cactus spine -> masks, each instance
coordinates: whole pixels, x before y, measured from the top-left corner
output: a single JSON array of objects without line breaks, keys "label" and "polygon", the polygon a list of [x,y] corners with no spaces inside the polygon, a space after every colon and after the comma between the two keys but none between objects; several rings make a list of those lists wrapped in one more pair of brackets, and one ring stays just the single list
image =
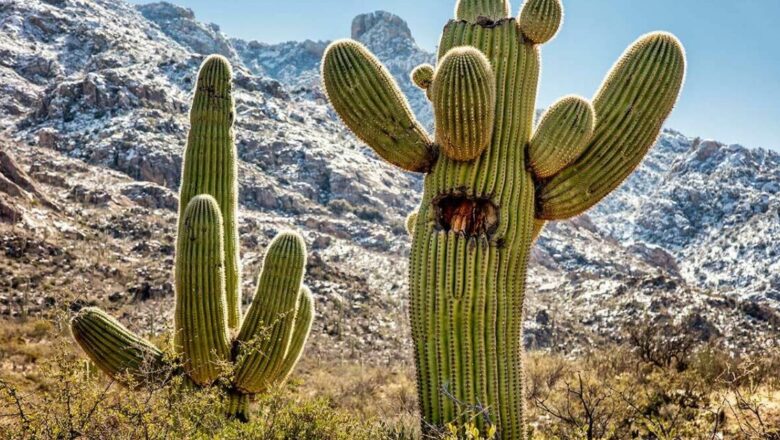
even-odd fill
[{"label": "cactus spine", "polygon": [[[240,317],[240,276],[238,252],[236,150],[233,137],[234,108],[231,90],[232,74],[227,60],[219,56],[210,56],[201,66],[190,116],[191,128],[184,157],[175,263],[176,300],[174,346],[178,359],[173,363],[154,345],[135,335],[102,311],[92,308],[84,309],[73,318],[71,328],[76,341],[96,365],[113,378],[120,379],[129,375],[143,382],[164,369],[172,373],[183,372],[195,385],[208,386],[218,383],[226,387],[228,416],[248,421],[250,397],[285,381],[300,357],[313,322],[314,306],[310,291],[302,284],[305,267],[305,244],[298,234],[289,231],[278,235],[267,251],[253,303],[242,324]],[[231,330],[236,330],[238,336],[231,341]]]},{"label": "cactus spine", "polygon": [[[417,85],[427,90],[434,106],[437,128],[433,156],[423,154],[426,135],[415,129],[411,138],[404,127],[418,127],[403,99],[396,99],[393,106],[366,106],[367,100],[401,94],[369,51],[353,41],[337,41],[324,53],[323,82],[332,104],[350,128],[387,160],[408,170],[426,172],[422,202],[408,229],[413,235],[410,262],[410,313],[423,432],[431,434],[446,423],[466,423],[463,404],[486,409],[487,417],[473,418],[481,426],[488,419],[497,426],[500,439],[525,439],[521,330],[527,266],[531,245],[547,221],[562,219],[583,213],[602,199],[632,172],[654,141],[678,96],[684,79],[685,59],[681,44],[670,34],[654,33],[643,36],[629,48],[611,71],[591,105],[582,98],[568,97],[554,105],[534,132],[533,121],[540,66],[540,45],[554,37],[564,14],[559,0],[526,0],[518,19],[510,18],[506,0],[460,0],[456,7],[456,19],[446,24],[440,41],[439,60],[429,85],[425,66],[412,75]],[[381,136],[361,136],[354,115],[358,114],[365,125],[383,124],[384,134],[397,142],[391,154]],[[391,160],[394,153],[409,152],[404,163]],[[479,51],[488,64],[480,62],[474,52]],[[387,121],[405,121],[392,127]],[[485,146],[480,145],[484,135],[489,139]],[[489,77],[493,87],[484,86]]]}]

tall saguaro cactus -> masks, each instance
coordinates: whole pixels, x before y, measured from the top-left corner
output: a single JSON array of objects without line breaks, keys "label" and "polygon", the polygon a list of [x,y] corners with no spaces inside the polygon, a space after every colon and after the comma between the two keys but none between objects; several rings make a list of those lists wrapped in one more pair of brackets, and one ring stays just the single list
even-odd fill
[{"label": "tall saguaro cactus", "polygon": [[202,64],[190,116],[191,128],[184,157],[175,263],[176,308],[174,315],[174,346],[181,368],[175,368],[158,348],[134,334],[103,312],[94,308],[83,309],[72,321],[71,329],[75,340],[98,367],[117,380],[132,375],[139,383],[159,376],[161,371],[182,372],[197,386],[210,386],[216,384],[227,387],[229,398],[227,408],[230,416],[247,421],[250,396],[264,392],[287,378],[301,355],[312,324],[314,308],[311,292],[302,284],[305,267],[305,244],[299,234],[288,232],[279,234],[272,242],[266,254],[253,303],[242,322],[240,312],[240,281],[237,219],[237,157],[233,133],[234,107],[231,91],[232,71],[226,59],[212,55]]},{"label": "tall saguaro cactus", "polygon": [[413,235],[410,263],[410,313],[423,431],[430,432],[448,423],[465,423],[465,405],[484,409],[486,417],[479,417],[478,424],[495,423],[502,439],[524,439],[524,406],[521,335],[527,266],[531,245],[546,221],[566,219],[586,211],[617,187],[637,166],[656,139],[681,90],[685,69],[685,52],[675,36],[657,31],[643,36],[630,46],[613,68],[592,101],[569,95],[550,107],[535,130],[533,122],[540,69],[540,46],[555,36],[564,14],[559,0],[526,0],[517,18],[510,18],[506,0],[459,0],[455,18],[445,26],[440,43],[437,67],[422,65],[412,73],[412,81],[425,90],[433,105],[436,122],[435,139],[430,139],[418,123],[389,73],[367,49],[351,39],[334,42],[325,52],[322,69],[324,85],[331,102],[347,126],[382,157],[405,170],[425,173],[424,194],[418,212],[410,216],[408,228]]}]

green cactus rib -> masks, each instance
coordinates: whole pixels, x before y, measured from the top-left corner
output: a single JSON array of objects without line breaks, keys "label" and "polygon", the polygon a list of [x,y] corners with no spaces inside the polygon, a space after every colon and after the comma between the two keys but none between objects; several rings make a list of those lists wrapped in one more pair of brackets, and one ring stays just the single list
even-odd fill
[{"label": "green cactus rib", "polygon": [[281,366],[277,375],[277,381],[284,382],[291,373],[302,355],[314,318],[313,297],[308,287],[303,286],[300,291],[298,299],[297,311],[295,318],[290,344]]},{"label": "green cactus rib", "polygon": [[664,122],[673,109],[681,90],[685,74],[685,53],[680,43],[672,34],[657,32],[640,37],[624,54],[607,77],[593,101],[593,105],[598,119],[594,134],[584,154],[569,167],[542,186],[538,194],[539,218],[547,220],[563,219],[577,215],[592,207],[623,182],[639,164],[649,149],[655,142]]},{"label": "green cactus rib", "polygon": [[374,149],[382,158],[403,169],[410,171],[427,171],[435,158],[435,152],[426,132],[414,116],[405,97],[403,96],[393,78],[375,57],[359,43],[351,40],[342,40],[334,43],[326,50],[322,65],[322,74],[324,87],[331,102],[346,125],[354,132],[356,136]]},{"label": "green cactus rib", "polygon": [[436,121],[436,136],[437,144],[448,157],[460,161],[469,161],[479,156],[489,144],[491,140],[495,117],[496,88],[491,65],[483,53],[472,47],[461,47],[449,51],[441,60],[434,77],[431,91],[431,95]]},{"label": "green cactus rib", "polygon": [[500,20],[509,16],[510,12],[510,8],[508,0],[459,0],[456,5],[455,12],[456,19],[476,23],[481,17],[489,20],[496,21]]},{"label": "green cactus rib", "polygon": [[528,154],[530,164],[538,178],[548,178],[554,176],[582,155],[594,132],[595,118],[595,111],[589,102],[582,98],[575,96],[568,96],[559,100],[546,111],[530,143]]},{"label": "green cactus rib", "polygon": [[[417,212],[408,218],[408,229],[412,235],[409,270],[409,306],[423,434],[434,436],[445,424],[474,422],[482,429],[488,420],[497,426],[499,439],[526,439],[521,332],[527,266],[532,245],[548,221],[575,215],[598,201],[628,175],[653,141],[680,91],[684,74],[684,55],[678,41],[667,34],[655,33],[640,39],[616,66],[591,105],[581,98],[565,97],[548,111],[535,133],[533,123],[540,66],[540,44],[554,37],[564,13],[558,0],[528,0],[518,19],[508,18],[508,7],[505,1],[463,0],[456,6],[456,19],[446,25],[440,41],[437,70],[428,89],[434,108],[437,128],[435,142],[442,152],[425,176],[423,198]],[[493,110],[473,86],[474,65],[447,79],[439,73],[466,47],[482,52],[492,70],[495,98]],[[450,131],[470,133],[476,121],[486,121],[494,111],[488,145],[470,160],[461,160],[446,150],[450,142]],[[478,101],[481,114],[453,122],[447,118],[474,108]],[[485,413],[475,416],[467,407],[482,409]],[[435,89],[449,90],[445,101]],[[341,99],[349,99],[350,89],[344,89]],[[344,70],[355,69],[347,59]],[[341,113],[348,103],[335,107]]]},{"label": "green cactus rib", "polygon": [[556,34],[560,26],[563,19],[563,10],[560,0],[526,0],[522,7],[518,21],[521,30],[524,36],[533,43],[542,44],[551,40]]},{"label": "green cactus rib", "polygon": [[175,349],[182,357],[185,370],[194,383],[204,386],[210,385],[224,373],[224,364],[228,361],[230,349],[225,282],[223,223],[218,202],[208,194],[193,197],[185,210],[177,240],[175,274],[176,289],[175,326]]},{"label": "green cactus rib", "polygon": [[249,410],[250,402],[250,396],[234,390],[228,392],[226,409],[226,413],[228,417],[244,422],[249,422],[251,418]]},{"label": "green cactus rib", "polygon": [[238,352],[235,380],[236,387],[245,393],[258,393],[263,392],[279,379],[293,337],[296,317],[306,260],[303,240],[298,234],[289,232],[278,235],[272,242],[266,254],[254,298],[237,338]]},{"label": "green cactus rib", "polygon": [[198,77],[190,115],[191,126],[183,159],[183,168],[179,204],[179,229],[183,220],[186,207],[192,198],[202,194],[208,194],[215,198],[219,205],[223,219],[225,259],[225,289],[228,308],[228,324],[231,329],[237,329],[240,324],[240,294],[241,282],[237,219],[238,184],[237,179],[237,152],[234,139],[234,106],[232,94],[232,70],[229,63],[224,57],[212,55],[203,62]]},{"label": "green cactus rib", "polygon": [[125,375],[129,375],[136,380],[141,381],[160,378],[160,374],[166,370],[163,353],[154,345],[139,337],[101,310],[96,308],[84,308],[71,320],[71,330],[75,340],[97,367],[116,380],[123,380]]}]

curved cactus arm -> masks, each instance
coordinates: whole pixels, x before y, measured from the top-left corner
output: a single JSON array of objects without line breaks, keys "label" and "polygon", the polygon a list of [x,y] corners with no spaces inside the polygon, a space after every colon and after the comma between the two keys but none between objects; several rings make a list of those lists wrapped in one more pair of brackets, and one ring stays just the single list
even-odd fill
[{"label": "curved cactus arm", "polygon": [[224,372],[220,365],[228,360],[230,352],[227,305],[225,287],[224,245],[222,216],[216,200],[208,195],[200,195],[191,199],[185,210],[177,240],[175,271],[176,294],[174,346],[177,352],[182,355],[184,368],[192,381],[203,386],[212,384]]},{"label": "curved cactus arm", "polygon": [[464,46],[449,50],[441,60],[434,76],[431,93],[436,122],[436,142],[448,157],[457,161],[469,161],[479,157],[491,141],[494,127],[496,102],[496,81],[489,61],[481,51],[473,47]]},{"label": "curved cactus arm", "polygon": [[554,176],[582,155],[593,134],[595,122],[595,111],[590,103],[585,99],[575,96],[567,96],[554,103],[545,113],[529,144],[528,156],[530,165],[537,177],[542,179]]},{"label": "curved cactus arm", "polygon": [[594,134],[583,155],[570,166],[539,187],[537,197],[537,218],[547,220],[566,219],[580,214],[593,206],[621,184],[639,164],[659,135],[663,123],[672,110],[680,93],[684,80],[686,63],[684,49],[676,37],[668,33],[656,32],[642,37],[629,47],[607,77],[593,101],[597,122]]},{"label": "curved cactus arm", "polygon": [[201,194],[213,195],[218,204],[223,218],[226,296],[228,307],[228,322],[231,329],[237,329],[240,323],[240,291],[241,281],[237,221],[237,200],[238,194],[237,171],[237,152],[234,140],[234,105],[232,95],[232,72],[229,62],[223,57],[213,54],[203,62],[199,72],[190,115],[191,126],[183,159],[183,166],[179,205],[179,228],[181,228],[185,210],[191,199]]},{"label": "curved cactus arm", "polygon": [[144,339],[136,335],[106,313],[99,309],[90,307],[81,310],[71,321],[71,331],[75,340],[97,367],[114,379],[120,381],[128,374],[142,384],[151,380],[160,380],[162,371],[166,377],[170,369],[165,361],[162,351]]},{"label": "curved cactus arm", "polygon": [[306,342],[310,333],[314,318],[314,302],[312,294],[308,287],[304,286],[300,290],[297,311],[292,335],[290,345],[275,379],[280,383],[284,383],[295,367],[303,353]]},{"label": "curved cactus arm", "polygon": [[536,44],[543,44],[551,40],[557,33],[563,20],[563,9],[560,0],[526,0],[521,10],[518,20],[520,29],[525,38]]},{"label": "curved cactus arm", "polygon": [[414,116],[406,99],[399,89],[395,81],[378,59],[359,43],[352,40],[341,40],[333,43],[325,50],[322,66],[322,76],[325,89],[331,103],[344,122],[357,137],[374,149],[377,154],[389,162],[405,170],[422,172],[430,169],[436,158],[436,152],[425,130]]},{"label": "curved cactus arm", "polygon": [[278,235],[272,242],[265,256],[255,296],[237,338],[238,350],[235,373],[235,386],[243,392],[251,394],[263,392],[275,384],[278,373],[281,369],[291,343],[306,261],[304,240],[297,233],[287,232]]},{"label": "curved cactus arm", "polygon": [[510,13],[510,6],[508,0],[459,0],[456,5],[455,10],[455,17],[459,20],[464,20],[473,23],[477,23],[481,17],[492,21],[497,21],[508,17]]}]

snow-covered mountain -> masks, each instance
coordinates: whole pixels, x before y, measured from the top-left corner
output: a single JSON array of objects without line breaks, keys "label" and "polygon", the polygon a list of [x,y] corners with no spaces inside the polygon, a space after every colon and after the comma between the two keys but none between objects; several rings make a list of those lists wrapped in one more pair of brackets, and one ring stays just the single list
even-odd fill
[{"label": "snow-covered mountain", "polygon": [[[408,335],[405,316],[407,239],[402,220],[418,201],[421,179],[388,166],[345,130],[325,101],[319,86],[319,61],[327,42],[291,42],[272,45],[229,38],[215,26],[198,22],[192,11],[162,2],[134,7],[121,0],[5,0],[0,3],[0,124],[6,139],[0,142],[53,204],[7,195],[0,199],[0,241],[6,256],[0,259],[0,313],[13,314],[31,296],[35,310],[105,303],[137,327],[160,329],[169,323],[174,219],[181,158],[188,127],[188,104],[198,65],[210,52],[223,54],[234,63],[245,274],[255,274],[262,249],[276,230],[287,226],[302,230],[310,247],[309,280],[320,310],[313,350],[325,353],[346,352],[382,360],[407,359]],[[595,210],[572,221],[550,225],[537,244],[530,273],[526,340],[529,346],[572,349],[623,336],[623,329],[645,316],[679,321],[706,339],[722,334],[735,349],[759,349],[778,340],[780,316],[779,240],[780,159],[776,153],[702,141],[669,130],[630,181]],[[412,68],[435,58],[417,46],[405,21],[384,11],[356,17],[350,33],[374,51],[398,80],[421,120],[432,123],[429,103],[407,78]],[[253,279],[247,275],[244,291],[251,291]],[[16,212],[9,218],[3,205]]]}]

